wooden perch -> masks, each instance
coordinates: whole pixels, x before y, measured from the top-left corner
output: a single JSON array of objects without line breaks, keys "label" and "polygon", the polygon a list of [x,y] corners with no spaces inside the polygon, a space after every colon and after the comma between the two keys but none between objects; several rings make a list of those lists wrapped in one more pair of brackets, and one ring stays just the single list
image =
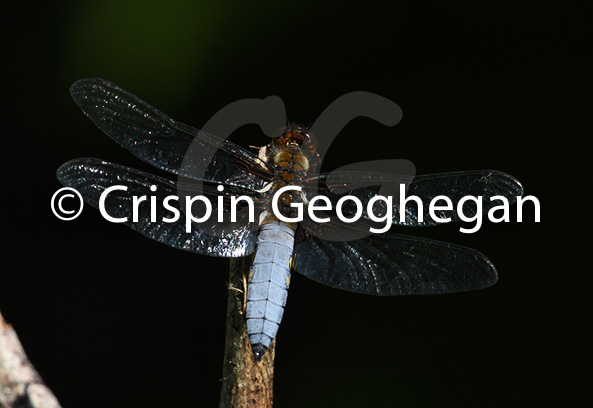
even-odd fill
[{"label": "wooden perch", "polygon": [[225,348],[220,408],[232,407],[237,408],[268,408],[272,406],[273,392],[273,379],[275,348],[275,339],[259,363],[255,361],[246,331],[245,310],[246,284],[252,257],[244,258],[232,258],[230,262],[230,273],[227,313],[226,343]]},{"label": "wooden perch", "polygon": [[[275,339],[260,362],[255,361],[246,331],[245,310],[246,283],[251,261],[250,257],[231,259],[228,301],[227,326],[220,408],[268,408],[272,406],[273,394],[273,379],[275,348]],[[2,408],[62,408],[51,391],[44,383],[26,355],[14,329],[6,323],[0,313],[0,404]]]},{"label": "wooden perch", "polygon": [[50,389],[46,386],[26,355],[16,333],[10,324],[6,324],[0,312],[0,405],[4,408],[60,408],[60,405]]}]

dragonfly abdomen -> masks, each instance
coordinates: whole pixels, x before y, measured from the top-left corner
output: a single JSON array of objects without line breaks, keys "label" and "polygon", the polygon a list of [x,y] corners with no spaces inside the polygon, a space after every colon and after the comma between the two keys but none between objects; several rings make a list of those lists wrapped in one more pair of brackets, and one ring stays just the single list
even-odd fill
[{"label": "dragonfly abdomen", "polygon": [[246,309],[247,331],[254,354],[255,359],[259,361],[275,337],[281,321],[287,297],[290,280],[290,262],[294,245],[294,231],[289,225],[276,221],[262,225],[257,240],[257,245],[254,260],[250,270],[247,294],[247,304]]}]

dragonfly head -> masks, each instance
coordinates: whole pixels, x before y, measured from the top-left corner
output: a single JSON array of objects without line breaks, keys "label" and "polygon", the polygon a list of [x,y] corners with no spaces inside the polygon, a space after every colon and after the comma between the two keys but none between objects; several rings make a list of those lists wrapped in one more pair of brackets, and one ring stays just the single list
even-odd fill
[{"label": "dragonfly head", "polygon": [[315,153],[317,146],[317,141],[315,137],[308,129],[303,126],[297,125],[291,125],[286,128],[283,131],[278,137],[274,139],[273,143],[277,148],[282,149],[299,150],[306,154],[311,154]]}]

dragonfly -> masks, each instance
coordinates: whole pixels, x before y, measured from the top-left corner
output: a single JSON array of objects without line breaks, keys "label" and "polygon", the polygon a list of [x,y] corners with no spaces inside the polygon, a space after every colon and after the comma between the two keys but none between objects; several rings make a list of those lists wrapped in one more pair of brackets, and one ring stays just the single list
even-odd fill
[{"label": "dragonfly", "polygon": [[[270,210],[274,194],[285,186],[300,186],[302,191],[288,190],[279,197],[280,212],[286,217],[292,215],[297,202],[307,208],[313,193],[324,196],[335,207],[343,196],[353,195],[366,205],[379,193],[378,186],[390,180],[405,186],[407,193],[427,202],[445,193],[455,205],[466,195],[482,196],[484,213],[494,207],[489,197],[502,196],[513,202],[524,193],[520,182],[505,172],[490,170],[454,172],[407,177],[375,172],[349,171],[309,174],[307,170],[319,164],[315,137],[307,127],[290,124],[256,154],[241,146],[176,121],[129,92],[103,79],[89,78],[76,81],[71,88],[71,95],[83,112],[109,137],[143,161],[178,178],[173,180],[96,158],[77,158],[60,166],[56,175],[63,185],[76,189],[89,205],[100,208],[102,194],[116,184],[127,188],[112,191],[102,204],[109,216],[125,219],[125,224],[143,235],[172,247],[204,255],[223,257],[254,256],[248,277],[245,313],[247,331],[255,360],[260,360],[277,334],[284,313],[292,270],[330,287],[358,293],[386,296],[439,294],[479,289],[493,285],[497,280],[497,270],[486,256],[470,248],[440,241],[391,232],[371,235],[368,231],[374,220],[365,212],[359,222],[342,222],[331,209],[327,211],[329,221],[320,223],[306,217],[300,222],[284,222]],[[168,210],[164,205],[168,196],[177,195],[181,190],[187,194],[198,193],[227,220],[232,210],[231,197],[248,196],[253,202],[253,217],[247,205],[235,209],[235,222],[191,222],[189,229],[184,219],[171,219],[171,210],[188,211],[181,200],[168,202]],[[399,202],[393,202],[392,224],[405,227],[421,227],[437,225],[429,216],[428,208],[408,204],[403,211]],[[203,174],[188,173],[183,163],[189,149],[200,159],[201,150],[212,152]],[[156,206],[133,206],[134,196],[148,195]],[[454,222],[462,221],[455,212],[440,211]],[[354,213],[356,209],[344,206],[343,211]],[[205,202],[196,202],[203,212]]]}]

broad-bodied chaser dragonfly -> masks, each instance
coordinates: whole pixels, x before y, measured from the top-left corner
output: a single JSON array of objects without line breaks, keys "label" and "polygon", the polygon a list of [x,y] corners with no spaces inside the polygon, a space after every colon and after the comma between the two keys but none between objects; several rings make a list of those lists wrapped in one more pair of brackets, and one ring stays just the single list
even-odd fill
[{"label": "broad-bodied chaser dragonfly", "polygon": [[[192,191],[191,183],[180,180],[175,182],[141,171],[93,158],[79,158],[63,164],[56,174],[64,185],[77,189],[89,204],[99,209],[101,194],[112,185],[124,185],[128,189],[113,191],[104,202],[104,209],[113,217],[129,217],[126,225],[148,237],[173,247],[211,256],[240,257],[255,253],[248,280],[246,314],[247,330],[255,359],[260,360],[275,337],[281,321],[289,287],[291,269],[318,282],[343,290],[376,295],[440,294],[488,287],[497,281],[495,266],[482,254],[469,248],[428,239],[392,233],[368,234],[368,225],[363,222],[345,223],[333,218],[327,223],[315,223],[310,220],[294,223],[280,221],[270,210],[272,195],[282,187],[294,185],[304,187],[303,192],[289,191],[280,196],[281,211],[288,216],[295,202],[307,205],[310,190],[327,198],[334,206],[346,193],[357,197],[367,205],[378,191],[375,187],[391,177],[385,174],[366,172],[307,174],[311,163],[317,159],[315,138],[306,127],[290,125],[256,154],[234,144],[175,121],[122,88],[102,79],[83,79],[72,85],[71,94],[84,113],[105,133],[136,156],[159,169],[178,175],[187,151],[216,148],[207,170],[200,180],[199,193],[228,216],[231,196],[248,196],[255,202],[255,222],[248,222],[248,211],[241,212],[235,222],[193,222],[188,233],[183,218],[171,222],[170,211],[163,207],[165,198],[181,191]],[[510,175],[497,171],[485,170],[424,175],[404,180],[408,195],[415,195],[428,202],[438,195],[446,194],[455,205],[465,195],[483,196],[484,213],[494,206],[488,197],[503,196],[511,202],[523,194],[521,184]],[[417,205],[405,206],[405,221],[393,216],[393,224],[408,226],[432,226],[426,205],[420,214]],[[156,206],[138,206],[137,221],[131,221],[133,197],[148,194],[156,198]],[[180,201],[168,201],[169,207],[184,212]],[[449,212],[450,221],[461,221],[454,212]],[[399,214],[399,203],[393,203],[393,214]],[[344,186],[354,186],[344,194]],[[334,191],[338,183],[343,192]],[[370,222],[368,214],[362,216]]]}]

